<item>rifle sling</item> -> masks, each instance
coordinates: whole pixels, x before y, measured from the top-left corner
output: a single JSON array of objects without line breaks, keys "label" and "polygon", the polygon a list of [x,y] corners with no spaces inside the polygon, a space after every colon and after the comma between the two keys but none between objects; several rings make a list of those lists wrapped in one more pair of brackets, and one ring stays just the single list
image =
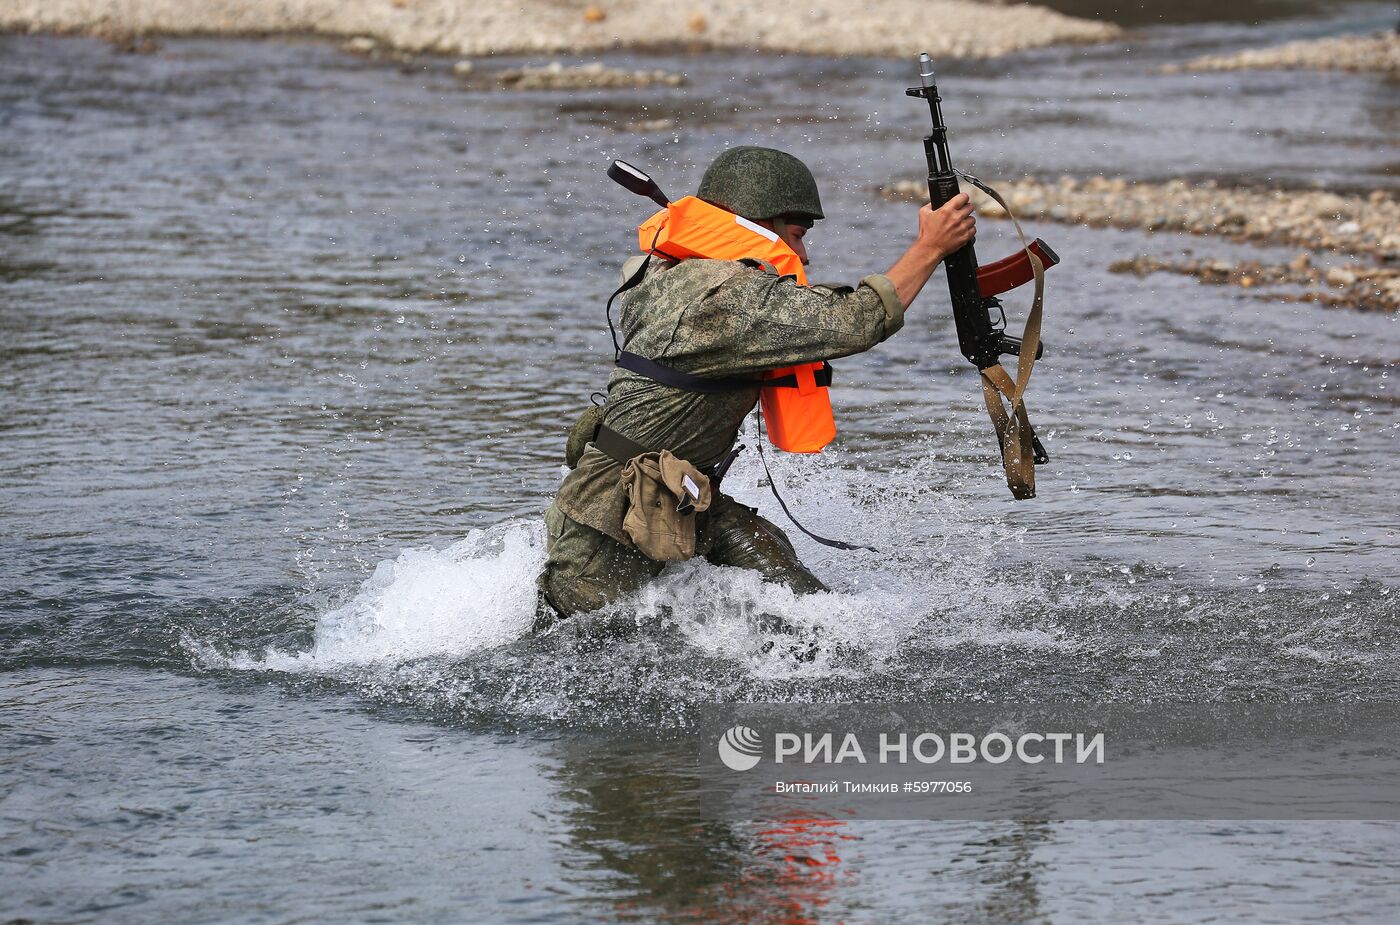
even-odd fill
[{"label": "rifle sling", "polygon": [[[975,177],[959,172],[961,176],[999,204],[1011,219],[1034,273],[1034,295],[1021,340],[1015,381],[999,362],[980,370],[984,401],[998,438],[1008,487],[1017,501],[1035,497],[1035,464],[1049,461],[1029,422],[1023,397],[1032,374],[1040,342],[1043,310],[1045,266],[1029,244],[1018,220],[1004,198],[991,187]],[[1003,396],[1010,405],[1009,410],[1003,402]]]}]

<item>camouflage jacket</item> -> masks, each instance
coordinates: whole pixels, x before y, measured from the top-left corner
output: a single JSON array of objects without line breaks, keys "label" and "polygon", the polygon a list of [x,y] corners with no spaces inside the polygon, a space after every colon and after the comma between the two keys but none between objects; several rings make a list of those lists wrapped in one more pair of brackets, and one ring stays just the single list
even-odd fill
[{"label": "camouflage jacket", "polygon": [[[642,445],[659,450],[663,448],[703,469],[715,465],[733,445],[740,426],[759,398],[759,377],[764,371],[861,353],[902,328],[905,310],[890,280],[882,275],[866,276],[856,288],[829,285],[799,286],[792,277],[781,278],[767,265],[752,261],[693,259],[677,263],[653,259],[642,282],[623,296],[620,325],[624,349],[687,373],[707,377],[754,377],[754,388],[711,394],[682,391],[619,367],[610,374],[604,424]],[[626,543],[621,527],[627,498],[619,480],[622,465],[590,444],[563,483],[555,503],[568,517]],[[636,269],[640,257],[627,261],[624,278]]]}]

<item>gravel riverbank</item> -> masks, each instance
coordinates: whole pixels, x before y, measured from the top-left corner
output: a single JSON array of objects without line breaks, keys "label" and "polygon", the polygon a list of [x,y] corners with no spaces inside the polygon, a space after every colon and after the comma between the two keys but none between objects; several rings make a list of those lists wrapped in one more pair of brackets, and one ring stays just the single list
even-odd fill
[{"label": "gravel riverbank", "polygon": [[1251,49],[1228,55],[1200,57],[1182,64],[1170,65],[1162,69],[1163,73],[1249,70],[1247,69],[1333,70],[1353,72],[1373,72],[1400,76],[1400,33],[1389,31],[1367,36],[1344,36],[1293,42],[1271,48]]},{"label": "gravel riverbank", "polygon": [[1286,265],[1252,260],[1234,261],[1205,258],[1185,258],[1167,259],[1145,256],[1114,262],[1109,268],[1111,272],[1142,276],[1161,271],[1193,276],[1204,283],[1237,285],[1243,288],[1267,287],[1280,285],[1302,287],[1304,291],[1281,296],[1287,300],[1309,301],[1332,307],[1344,307],[1365,311],[1400,312],[1400,269],[1359,264],[1324,267],[1315,266],[1305,252]]},{"label": "gravel riverbank", "polygon": [[681,87],[686,82],[683,75],[657,69],[633,71],[606,67],[598,62],[566,69],[559,61],[544,67],[509,69],[496,75],[496,85],[512,89],[537,89],[541,90],[615,88],[645,88],[655,86]]},{"label": "gravel riverbank", "polygon": [[[1317,301],[1363,309],[1400,310],[1400,275],[1388,266],[1400,263],[1400,198],[1380,190],[1363,197],[1318,191],[1232,189],[1211,183],[1130,183],[1121,179],[1096,177],[1085,180],[1066,178],[1050,183],[1029,179],[996,185],[1018,217],[1153,231],[1187,232],[1258,243],[1296,246],[1323,253],[1358,255],[1371,260],[1325,271],[1314,268],[1307,253],[1284,265],[1222,265],[1217,261],[1166,262],[1143,256],[1116,268],[1142,273],[1163,269],[1192,273],[1205,281],[1233,283],[1247,287],[1277,283],[1323,286]],[[891,200],[928,201],[926,182],[900,181],[881,188],[879,194]],[[974,191],[980,216],[1004,219],[1004,209]]]},{"label": "gravel riverbank", "polygon": [[739,0],[514,0],[219,0],[0,0],[0,29],[90,32],[121,40],[133,35],[305,33],[366,38],[395,50],[475,56],[535,52],[579,52],[670,46],[749,49],[831,55],[912,55],[924,50],[941,57],[980,58],[1059,43],[1107,41],[1120,33],[1114,25],[1061,15],[1042,7],[967,0],[873,0],[857,5],[834,0],[810,0],[798,9],[768,7]]}]

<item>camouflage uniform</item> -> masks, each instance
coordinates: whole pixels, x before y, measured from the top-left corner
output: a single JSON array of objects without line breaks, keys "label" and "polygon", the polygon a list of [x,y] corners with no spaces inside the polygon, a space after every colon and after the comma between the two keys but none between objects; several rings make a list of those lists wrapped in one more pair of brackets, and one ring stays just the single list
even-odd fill
[{"label": "camouflage uniform", "polygon": [[[713,394],[682,391],[619,367],[611,373],[603,423],[645,447],[669,450],[705,470],[719,462],[735,441],[740,425],[759,398],[759,376],[763,371],[842,357],[865,351],[895,333],[903,324],[904,309],[888,277],[869,275],[857,287],[801,286],[755,261],[689,260],[677,263],[654,258],[643,281],[623,297],[620,325],[626,349],[683,372],[705,377],[754,377],[754,388]],[[596,610],[636,590],[665,567],[634,549],[621,529],[627,499],[620,482],[621,464],[589,443],[547,512],[548,558],[540,583],[546,600],[564,615]],[[784,533],[753,510],[718,492],[710,510],[698,516],[697,554],[714,563],[757,569],[765,579],[784,583],[800,594],[825,589],[802,564]],[[638,256],[624,266],[624,279],[637,267]]]}]

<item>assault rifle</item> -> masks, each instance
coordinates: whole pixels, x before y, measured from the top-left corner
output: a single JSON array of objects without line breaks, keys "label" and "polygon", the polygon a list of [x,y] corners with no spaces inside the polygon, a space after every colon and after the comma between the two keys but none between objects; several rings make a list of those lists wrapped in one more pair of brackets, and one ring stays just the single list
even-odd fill
[{"label": "assault rifle", "polygon": [[[1010,256],[980,269],[972,241],[944,259],[944,263],[961,353],[981,372],[989,411],[997,430],[1009,484],[1016,498],[1034,497],[1034,472],[1032,463],[1048,463],[1048,455],[1031,431],[1021,399],[1035,359],[1042,357],[1044,347],[1039,341],[1039,312],[1044,270],[1059,263],[1059,257],[1044,241],[1037,239]],[[957,171],[952,165],[939,93],[930,56],[925,52],[919,56],[921,86],[908,88],[905,94],[928,101],[933,129],[923,140],[928,170],[928,187],[932,207],[936,210],[960,193],[959,175],[1005,206],[997,192],[975,178]],[[1023,339],[1005,333],[1006,319],[999,295],[1035,279],[1037,297],[1027,332],[1035,344],[1033,357],[1021,358],[1017,380],[1014,384],[999,363],[1001,355],[1022,356]],[[1009,416],[1002,407],[998,392],[1012,402]],[[1021,452],[1023,442],[1030,453]]]}]

